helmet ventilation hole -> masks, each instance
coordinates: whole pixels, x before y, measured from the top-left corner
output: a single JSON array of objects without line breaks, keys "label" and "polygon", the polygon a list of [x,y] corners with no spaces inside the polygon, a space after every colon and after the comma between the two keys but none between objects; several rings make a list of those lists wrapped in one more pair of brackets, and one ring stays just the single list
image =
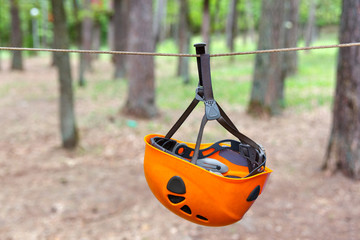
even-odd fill
[{"label": "helmet ventilation hole", "polygon": [[184,205],[185,206],[181,207],[181,210],[186,213],[190,215],[192,213],[190,208],[188,207],[190,206]]},{"label": "helmet ventilation hole", "polygon": [[204,221],[208,221],[208,219],[200,215],[196,215],[197,218],[203,220]]},{"label": "helmet ventilation hole", "polygon": [[178,147],[177,154],[182,155],[184,152],[184,147],[180,147],[179,149]]},{"label": "helmet ventilation hole", "polygon": [[176,204],[181,202],[185,200],[185,197],[179,196],[177,196],[169,194],[168,197],[168,198],[172,204],[173,203]]}]

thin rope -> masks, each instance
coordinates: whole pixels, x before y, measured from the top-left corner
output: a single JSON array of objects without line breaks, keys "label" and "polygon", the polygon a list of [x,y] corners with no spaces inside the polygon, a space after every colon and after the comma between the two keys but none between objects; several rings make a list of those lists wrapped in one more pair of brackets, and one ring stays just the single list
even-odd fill
[{"label": "thin rope", "polygon": [[10,47],[0,47],[0,52],[1,50],[16,51],[30,51],[51,52],[71,53],[92,54],[104,54],[125,55],[131,55],[152,56],[158,56],[179,57],[196,57],[200,55],[192,54],[180,54],[165,53],[143,52],[121,51],[112,51],[90,50],[68,49],[59,49],[37,48],[30,48]]},{"label": "thin rope", "polygon": [[301,47],[287,48],[271,49],[265,50],[261,50],[242,52],[229,53],[221,54],[212,54],[209,56],[214,57],[232,56],[241,55],[259,54],[268,53],[274,53],[287,52],[294,51],[311,50],[318,49],[337,48],[352,47],[356,46],[360,46],[360,43],[356,42],[357,43],[347,43],[343,44],[327,45],[318,46],[306,47]]},{"label": "thin rope", "polygon": [[[57,49],[35,48],[30,48],[8,47],[0,47],[0,51],[4,50],[11,51],[32,51],[55,52],[71,53],[94,54],[105,54],[128,55],[154,56],[180,57],[199,57],[199,55],[193,54],[182,54],[166,53],[144,52],[120,51],[110,51],[90,50],[68,49]],[[312,50],[318,49],[339,48],[349,47],[360,46],[360,42],[353,43],[346,43],[342,44],[326,45],[307,47],[282,48],[276,49],[258,50],[252,51],[240,52],[217,54],[210,54],[210,57],[220,57],[227,56],[246,55],[254,54],[275,53],[295,51]]]}]

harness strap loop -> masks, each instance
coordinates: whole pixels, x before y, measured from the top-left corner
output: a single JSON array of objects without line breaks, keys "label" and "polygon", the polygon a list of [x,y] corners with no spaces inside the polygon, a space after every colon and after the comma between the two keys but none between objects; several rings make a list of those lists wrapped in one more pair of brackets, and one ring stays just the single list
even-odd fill
[{"label": "harness strap loop", "polygon": [[214,100],[213,92],[212,87],[211,79],[210,60],[210,55],[208,54],[201,54],[199,58],[200,58],[201,68],[201,74],[202,82],[204,89],[204,99],[205,101]]}]

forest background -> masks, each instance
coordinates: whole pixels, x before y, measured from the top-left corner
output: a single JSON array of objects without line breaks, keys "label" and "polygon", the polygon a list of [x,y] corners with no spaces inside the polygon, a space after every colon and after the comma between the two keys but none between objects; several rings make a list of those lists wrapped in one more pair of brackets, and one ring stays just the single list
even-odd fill
[{"label": "forest background", "polygon": [[[14,52],[0,50],[0,123],[2,130],[0,141],[0,202],[3,207],[0,212],[0,239],[295,239],[357,239],[360,233],[360,207],[353,203],[360,202],[359,183],[334,171],[320,171],[324,164],[331,129],[338,57],[337,48],[297,52],[297,70],[286,77],[284,96],[280,111],[269,115],[261,113],[248,114],[256,62],[256,55],[211,58],[212,76],[215,96],[242,132],[265,146],[268,156],[268,166],[274,170],[266,189],[242,221],[224,228],[208,228],[188,223],[164,209],[148,189],[142,168],[144,144],[141,138],[148,133],[165,133],[176,120],[193,97],[198,80],[195,58],[188,58],[187,70],[180,71],[180,57],[154,57],[154,94],[156,114],[142,116],[126,111],[133,75],[129,71],[130,57],[125,60],[125,71],[121,73],[120,61],[110,55],[90,55],[70,54],[70,73],[76,123],[77,145],[67,150],[61,131],[61,116],[59,106],[61,80],[54,65],[55,57],[52,53],[24,51],[21,56],[22,64],[14,67]],[[259,0],[228,0],[192,1],[152,0],[151,12],[151,40],[144,38],[154,52],[169,53],[194,53],[193,44],[204,41],[208,43],[209,54],[257,50],[263,3]],[[116,36],[116,17],[125,16],[124,6],[117,7],[116,3],[128,1],[68,0],[62,1],[66,16],[65,25],[69,40],[68,47],[74,49],[131,50],[130,46],[116,45],[134,33]],[[0,0],[0,46],[54,48],[54,14],[51,1]],[[341,0],[299,0],[296,46],[313,46],[339,43],[339,31],[342,9]],[[197,110],[175,138],[195,141],[202,111]],[[209,124],[205,130],[204,141],[211,142],[231,136],[214,124]],[[180,45],[182,28],[181,13],[185,13],[188,40],[185,48]],[[20,28],[22,39],[20,45],[14,45],[13,32]],[[207,8],[209,24],[208,38],[203,34]],[[15,7],[19,17],[18,28],[14,27],[12,14],[16,14]],[[284,20],[284,28],[291,29],[294,24]],[[134,27],[127,21],[126,26]]]}]

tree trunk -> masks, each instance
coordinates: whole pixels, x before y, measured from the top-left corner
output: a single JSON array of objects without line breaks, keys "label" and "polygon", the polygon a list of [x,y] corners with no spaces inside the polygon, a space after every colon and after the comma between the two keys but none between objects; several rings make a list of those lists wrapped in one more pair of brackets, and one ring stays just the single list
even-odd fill
[{"label": "tree trunk", "polygon": [[[145,118],[155,117],[158,112],[155,103],[155,93],[154,70],[154,57],[150,56],[128,56],[129,68],[129,82],[128,95],[124,111],[126,114]],[[130,0],[130,11],[129,40],[129,50],[133,51],[154,52],[154,41],[153,32],[148,30],[152,28],[152,1],[144,0]]]},{"label": "tree trunk", "polygon": [[[76,125],[74,109],[73,94],[71,71],[69,55],[68,53],[55,53],[55,63],[57,67],[58,71],[60,90],[60,127],[62,139],[62,145],[64,148],[71,149],[76,147],[78,143],[78,133]],[[52,10],[54,18],[54,47],[61,49],[69,49],[69,39],[67,29],[67,25],[65,12],[64,8],[63,1],[51,0],[52,4]]]},{"label": "tree trunk", "polygon": [[234,50],[234,39],[236,38],[237,20],[237,8],[238,0],[231,0],[229,4],[229,9],[227,17],[226,32],[226,37],[227,47],[229,48],[230,52],[233,52]]},{"label": "tree trunk", "polygon": [[309,47],[314,40],[316,32],[316,0],[311,0],[310,5],[309,13],[305,33],[305,46],[308,47]]},{"label": "tree trunk", "polygon": [[[297,47],[298,35],[299,10],[299,0],[294,0],[292,1],[285,1],[285,16],[284,23],[285,21],[284,46],[286,48]],[[283,61],[285,76],[296,74],[297,70],[298,60],[297,50],[292,52],[288,52],[284,53],[284,61]]]},{"label": "tree trunk", "polygon": [[[79,0],[72,0],[72,7],[73,12],[72,13],[75,20],[75,32],[74,30],[75,38],[75,42],[79,49],[83,48],[82,47],[82,38],[81,34],[82,26],[81,21],[79,17],[79,10],[81,7],[79,3]],[[79,63],[78,66],[79,77],[78,82],[79,86],[85,86],[85,78],[84,74],[85,70],[83,56],[84,58],[83,54],[78,54]]]},{"label": "tree trunk", "polygon": [[[281,101],[281,94],[279,90],[281,87],[281,69],[283,54],[275,53],[269,54],[260,54],[256,55],[255,68],[252,87],[251,97],[248,109],[248,112],[252,114],[269,115],[274,115],[280,113],[282,104]],[[283,33],[284,32],[283,25],[284,0],[263,0],[262,7],[262,11],[259,29],[259,36],[258,49],[271,49],[282,48],[284,40]]]},{"label": "tree trunk", "polygon": [[[84,0],[83,3],[83,8],[85,13],[85,17],[82,19],[81,30],[81,41],[82,49],[86,50],[90,50],[92,49],[93,27],[93,20],[91,15],[90,17],[91,11],[91,0]],[[85,77],[85,73],[87,70],[91,71],[92,69],[92,55],[88,54],[81,54],[80,59],[79,80],[79,85],[83,87],[86,83]]]},{"label": "tree trunk", "polygon": [[[213,16],[210,15],[210,19],[214,19],[212,20],[216,23],[220,21],[221,21],[220,12],[221,11],[214,11]],[[215,9],[220,9],[220,3],[223,1],[221,0],[216,0],[215,3]],[[217,36],[221,35],[221,33],[222,29],[218,28],[215,28],[214,33]]]},{"label": "tree trunk", "polygon": [[[333,113],[333,120],[331,133],[326,154],[326,158],[324,163],[323,168],[333,172],[337,171],[341,171],[347,176],[360,180],[360,47],[351,47],[349,48],[340,48],[338,58],[336,91],[335,95]],[[339,37],[340,43],[360,42],[360,16],[359,12],[360,6],[360,0],[342,0],[342,11]]]},{"label": "tree trunk", "polygon": [[[298,26],[299,0],[294,0],[292,1],[284,1],[284,9],[285,7],[284,16],[284,24],[283,22],[284,30],[284,43],[283,47],[288,48],[297,47],[297,38]],[[293,51],[289,52],[282,53],[283,56],[281,65],[282,69],[280,84],[279,93],[281,103],[284,104],[285,100],[284,94],[285,82],[286,78],[291,75],[295,74],[297,71],[297,51]]]},{"label": "tree trunk", "polygon": [[48,45],[47,33],[48,31],[48,1],[41,1],[42,20],[42,47],[46,48]]},{"label": "tree trunk", "polygon": [[154,28],[155,42],[155,46],[165,38],[165,25],[167,5],[167,0],[157,0],[156,3],[156,10],[153,28]]},{"label": "tree trunk", "polygon": [[[3,46],[3,40],[2,42],[3,37],[3,33],[4,32],[0,31],[0,46]],[[2,51],[0,51],[0,72],[2,69]],[[2,19],[2,11],[0,8],[0,19]]]},{"label": "tree trunk", "polygon": [[252,4],[253,5],[252,1],[248,0],[245,0],[245,14],[246,20],[245,22],[247,26],[244,34],[244,43],[245,45],[249,36],[251,42],[254,42],[255,40],[255,29],[254,24],[255,26],[254,19],[253,8]]},{"label": "tree trunk", "polygon": [[[114,26],[114,50],[121,51],[128,50],[128,38],[129,10],[130,0],[114,0],[114,14],[113,18]],[[126,68],[127,56],[123,55],[114,55],[113,58],[115,66],[114,78],[117,79],[125,78],[126,74]]]},{"label": "tree trunk", "polygon": [[[179,52],[182,53],[189,53],[190,37],[189,25],[188,4],[188,0],[179,0],[180,8],[179,16],[178,37]],[[187,84],[190,82],[189,69],[189,58],[183,57],[184,58],[179,58],[177,75],[182,77],[184,83]]]},{"label": "tree trunk", "polygon": [[[95,50],[99,50],[101,47],[101,24],[99,19],[94,16],[97,14],[93,14],[93,21],[92,38],[91,49]],[[93,13],[102,9],[103,0],[92,0],[91,3],[91,7]],[[93,56],[92,54],[92,59],[97,60],[99,59],[99,54],[94,54]]]},{"label": "tree trunk", "polygon": [[[107,40],[109,48],[109,49],[113,50],[115,49],[114,42],[114,23],[114,17],[115,11],[111,14],[109,14],[108,30],[107,35]],[[116,0],[112,0],[108,2],[108,9],[114,10],[114,7]]]},{"label": "tree trunk", "polygon": [[[92,47],[91,49],[95,50],[99,50],[101,47],[101,25],[99,21],[98,20],[94,20],[96,21],[93,21],[93,31],[92,29],[93,34],[92,43]],[[91,56],[94,60],[98,60],[99,58],[99,54],[95,54]]]},{"label": "tree trunk", "polygon": [[207,44],[206,47],[208,53],[210,50],[210,19],[209,4],[209,0],[203,0],[203,8],[202,27],[202,36],[203,42]]},{"label": "tree trunk", "polygon": [[[19,14],[19,1],[17,0],[11,0],[11,46],[14,47],[22,47],[22,41],[23,41],[22,37],[21,22]],[[13,51],[11,69],[14,70],[23,70],[23,66],[22,51]]]}]

